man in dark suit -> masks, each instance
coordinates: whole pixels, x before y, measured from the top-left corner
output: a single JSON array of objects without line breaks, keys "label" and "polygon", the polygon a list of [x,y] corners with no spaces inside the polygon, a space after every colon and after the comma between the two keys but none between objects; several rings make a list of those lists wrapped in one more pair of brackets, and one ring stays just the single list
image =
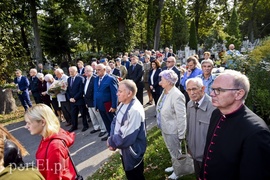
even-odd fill
[{"label": "man in dark suit", "polygon": [[33,68],[34,69],[30,69],[30,77],[29,81],[30,83],[29,90],[29,94],[33,94],[32,95],[34,98],[36,104],[41,103],[42,103],[40,94],[38,90],[38,85],[39,81],[37,77],[36,78],[37,72],[37,70]]},{"label": "man in dark suit", "polygon": [[175,57],[171,56],[166,60],[166,67],[165,67],[161,70],[172,70],[177,74],[178,78],[178,80],[176,84],[174,85],[177,87],[179,86],[180,82],[180,73],[179,69],[174,65],[176,65],[176,61]]},{"label": "man in dark suit", "polygon": [[110,62],[109,60],[109,65],[111,68],[111,74],[116,75],[114,76],[120,77],[120,70],[116,68],[115,67],[115,63],[112,59]]},{"label": "man in dark suit", "polygon": [[101,137],[105,135],[106,133],[106,129],[101,116],[94,106],[94,82],[96,77],[97,76],[93,74],[93,69],[90,65],[86,65],[88,66],[85,66],[85,77],[86,75],[84,90],[84,97],[86,105],[87,106],[91,121],[93,126],[93,130],[89,132],[92,134],[100,131],[101,131],[98,136]]},{"label": "man in dark suit", "polygon": [[15,73],[16,75],[16,79],[15,77],[14,82],[18,87],[18,91],[17,91],[19,99],[20,99],[21,103],[25,110],[26,112],[28,108],[28,107],[32,107],[32,104],[30,100],[28,88],[29,86],[29,82],[27,78],[28,77],[22,76],[22,71],[18,69],[16,69]]},{"label": "man in dark suit", "polygon": [[136,96],[138,99],[142,104],[143,106],[143,90],[144,86],[143,79],[144,69],[143,71],[143,66],[138,63],[139,60],[137,56],[133,55],[131,58],[131,65],[128,69],[127,79],[130,79],[134,81],[137,87],[137,92]]},{"label": "man in dark suit", "polygon": [[[118,88],[117,81],[114,77],[111,76],[106,73],[106,69],[104,64],[98,64],[96,67],[97,76],[99,76],[95,79],[94,86],[94,105],[96,109],[97,110],[98,110],[102,118],[104,123],[107,130],[107,133],[110,134],[111,126],[111,122],[113,121],[113,117],[114,117],[118,102],[117,91]],[[106,137],[105,137],[100,140],[105,141],[106,141],[108,137],[107,135]]]},{"label": "man in dark suit", "polygon": [[86,109],[84,100],[83,96],[84,86],[84,79],[82,76],[78,75],[77,68],[76,66],[72,66],[69,68],[69,72],[70,76],[68,79],[68,87],[66,92],[67,98],[70,101],[71,113],[72,118],[71,121],[72,126],[70,130],[69,128],[69,132],[71,132],[77,130],[78,126],[78,115],[79,111],[80,111],[82,118],[83,123],[83,127],[82,132],[86,131],[89,127],[86,117]]}]

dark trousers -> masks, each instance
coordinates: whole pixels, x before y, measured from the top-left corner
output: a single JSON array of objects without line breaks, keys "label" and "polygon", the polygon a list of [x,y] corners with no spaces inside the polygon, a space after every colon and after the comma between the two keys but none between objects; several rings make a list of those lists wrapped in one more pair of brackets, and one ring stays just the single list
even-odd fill
[{"label": "dark trousers", "polygon": [[57,98],[52,98],[52,105],[56,116],[58,117],[58,115],[57,111],[60,110],[59,105]]},{"label": "dark trousers", "polygon": [[[144,173],[143,175],[144,169],[144,161],[142,160],[140,164],[135,168],[129,171],[125,171],[126,176],[128,180],[145,180]],[[121,156],[122,163],[125,170],[125,166],[123,161],[123,157]]]},{"label": "dark trousers", "polygon": [[155,105],[157,105],[158,100],[161,94],[159,93],[161,92],[155,92],[151,91],[153,99],[154,99]]},{"label": "dark trousers", "polygon": [[143,106],[143,88],[138,87],[137,90],[136,96],[137,98],[141,103]]},{"label": "dark trousers", "polygon": [[22,94],[18,94],[19,100],[20,100],[23,107],[24,107],[25,111],[27,111],[28,107],[32,107],[32,102],[31,104],[29,93],[24,91],[23,90]]},{"label": "dark trousers", "polygon": [[87,112],[85,105],[75,105],[74,103],[70,103],[71,113],[71,123],[73,128],[77,128],[78,126],[78,115],[80,111],[82,117],[83,127],[87,128],[89,127],[86,117],[86,110]]},{"label": "dark trousers", "polygon": [[64,116],[64,117],[68,123],[71,123],[71,119],[72,119],[70,112],[71,112],[70,103],[67,101],[63,101],[65,102],[61,102],[61,109]]},{"label": "dark trousers", "polygon": [[41,98],[39,94],[33,94],[33,97],[36,104],[42,103],[42,102]]},{"label": "dark trousers", "polygon": [[115,115],[115,113],[108,112],[104,111],[99,111],[99,112],[101,116],[107,131],[108,135],[110,135],[111,125],[112,122]]},{"label": "dark trousers", "polygon": [[196,178],[198,180],[200,175],[200,171],[202,166],[202,162],[198,161],[197,161],[194,159],[193,158],[194,167]]}]

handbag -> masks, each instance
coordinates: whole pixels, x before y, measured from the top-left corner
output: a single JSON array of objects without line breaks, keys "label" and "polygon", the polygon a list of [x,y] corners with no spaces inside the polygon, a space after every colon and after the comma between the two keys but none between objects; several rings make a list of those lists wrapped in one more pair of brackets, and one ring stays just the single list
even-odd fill
[{"label": "handbag", "polygon": [[187,146],[185,140],[182,141],[184,146],[185,154],[182,154],[180,158],[178,159],[173,160],[173,164],[174,172],[178,177],[185,175],[192,174],[194,173],[194,165],[193,160],[190,154],[187,153]]},{"label": "handbag", "polygon": [[67,149],[69,158],[70,158],[70,160],[74,169],[76,173],[76,175],[75,180],[83,180],[83,175],[82,177],[79,173],[78,175],[78,171],[70,154],[69,149],[66,144],[64,140],[57,138],[53,138],[55,139],[51,139],[48,145],[47,144],[46,153],[45,160],[46,158],[49,145],[50,144],[52,140],[57,139],[61,140]]}]

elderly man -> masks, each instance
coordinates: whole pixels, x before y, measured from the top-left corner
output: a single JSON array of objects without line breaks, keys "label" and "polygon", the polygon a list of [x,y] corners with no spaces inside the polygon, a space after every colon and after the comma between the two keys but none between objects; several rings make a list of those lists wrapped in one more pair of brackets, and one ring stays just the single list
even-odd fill
[{"label": "elderly man", "polygon": [[197,77],[201,78],[203,81],[203,85],[205,86],[204,91],[209,95],[210,95],[211,89],[212,83],[213,85],[214,80],[216,77],[216,75],[212,74],[212,70],[214,66],[213,61],[210,59],[206,60],[203,60],[201,63],[202,70],[202,74],[198,75]]},{"label": "elderly man", "polygon": [[[72,120],[70,110],[70,104],[69,100],[66,99],[66,93],[60,93],[56,95],[58,96],[57,97],[58,103],[59,101],[61,105],[61,109],[64,117],[67,123],[66,126],[72,125],[71,124],[71,118]],[[66,83],[67,84],[68,77],[64,72],[62,69],[56,69],[55,72],[56,80],[62,81]]]},{"label": "elderly man", "polygon": [[209,123],[210,123],[210,118],[212,113],[215,108],[211,102],[211,97],[205,93],[204,89],[205,89],[202,79],[198,78],[192,78],[187,80],[186,85],[186,90],[190,98],[190,100],[187,105],[187,138],[186,136],[189,151],[193,159],[196,178],[198,179],[202,163],[203,155]]},{"label": "elderly man", "polygon": [[241,53],[237,50],[235,50],[235,48],[234,44],[230,44],[229,46],[229,50],[227,52],[226,50],[226,55],[231,56],[231,58],[227,58],[229,59],[225,62],[225,68],[228,69],[226,68],[231,68],[235,67],[234,60],[232,58],[236,56],[241,56]]},{"label": "elderly man", "polygon": [[29,85],[29,81],[26,76],[22,76],[22,71],[18,69],[17,68],[15,72],[16,78],[15,77],[14,82],[18,87],[18,91],[17,91],[19,99],[20,100],[23,107],[24,107],[25,111],[27,111],[28,107],[32,107],[32,104],[30,98],[28,89]]},{"label": "elderly man", "polygon": [[30,83],[29,90],[29,94],[33,94],[32,95],[34,98],[36,104],[41,103],[42,103],[40,94],[38,90],[38,85],[39,81],[37,77],[36,78],[37,73],[37,69],[33,68],[31,68],[29,73],[30,75],[29,81]]},{"label": "elderly man", "polygon": [[[142,105],[135,96],[136,94],[137,88],[135,84],[132,80],[125,80],[121,82],[120,81],[117,95],[120,103],[117,109],[118,109],[117,114],[112,124],[112,128],[110,137],[107,142],[107,146],[108,146],[110,150],[116,150],[117,147],[120,151],[124,169],[128,180],[143,180],[145,179],[143,174],[144,170],[144,164],[143,157],[147,146],[146,141],[145,118],[145,113]],[[137,152],[135,156],[132,152]]]},{"label": "elderly man", "polygon": [[[180,78],[180,72],[178,68],[176,66],[176,61],[175,57],[171,56],[166,60],[166,67],[165,67],[161,70],[172,70],[177,74],[178,78],[179,81],[181,79]],[[180,83],[181,82],[178,82],[180,81],[176,82],[175,86],[178,87]]]},{"label": "elderly man", "polygon": [[95,132],[101,131],[98,136],[101,137],[105,135],[106,133],[106,129],[101,116],[100,117],[100,113],[97,111],[96,110],[94,106],[94,82],[96,77],[97,76],[93,74],[93,69],[90,65],[86,65],[88,66],[85,66],[85,73],[86,79],[84,86],[84,97],[86,105],[87,106],[91,121],[93,126],[93,130],[89,132],[91,133],[89,134],[97,133]]},{"label": "elderly man", "polygon": [[270,179],[270,131],[264,121],[243,104],[248,94],[250,87],[249,81],[247,77],[239,72],[231,70],[227,70],[216,78],[212,86],[211,96],[213,105],[219,109],[213,111],[211,118],[205,146],[204,155],[200,177],[202,179],[213,180],[246,179],[244,180],[265,179]]},{"label": "elderly man", "polygon": [[97,76],[99,76],[95,79],[94,84],[94,105],[96,109],[97,110],[98,110],[102,118],[108,133],[108,136],[104,137],[100,140],[105,141],[106,141],[109,135],[111,130],[111,123],[113,120],[114,115],[115,117],[116,106],[117,108],[118,101],[117,94],[116,96],[118,86],[117,85],[117,80],[113,77],[107,74],[106,72],[106,68],[104,64],[99,64],[96,66]]},{"label": "elderly man", "polygon": [[84,79],[82,76],[78,75],[77,68],[76,66],[72,66],[69,68],[69,72],[70,76],[68,79],[68,87],[66,92],[67,98],[70,102],[71,112],[72,119],[71,120],[72,126],[69,130],[69,132],[71,132],[77,130],[78,126],[78,115],[79,111],[80,111],[82,118],[83,123],[83,127],[82,132],[86,131],[89,127],[86,117],[87,110],[86,109],[84,100],[83,96],[84,86]]}]

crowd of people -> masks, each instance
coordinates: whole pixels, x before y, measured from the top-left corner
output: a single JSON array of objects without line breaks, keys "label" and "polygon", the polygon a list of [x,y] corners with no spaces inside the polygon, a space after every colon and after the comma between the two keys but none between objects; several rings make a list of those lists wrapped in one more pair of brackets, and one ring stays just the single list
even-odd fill
[{"label": "crowd of people", "polygon": [[[74,133],[78,128],[78,124],[82,124],[82,132],[89,129],[90,120],[94,128],[89,132],[93,134],[98,132],[102,141],[107,141],[108,148],[113,151],[119,149],[127,179],[143,180],[144,163],[143,158],[146,148],[145,112],[143,106],[148,105],[154,105],[156,109],[156,115],[157,125],[160,129],[165,143],[171,157],[171,166],[165,169],[165,172],[171,172],[169,179],[177,179],[182,175],[176,173],[176,168],[180,168],[177,162],[182,156],[181,143],[186,140],[188,147],[188,151],[193,159],[196,179],[207,180],[224,179],[270,179],[270,131],[264,121],[246,107],[244,103],[250,88],[249,80],[244,74],[231,70],[226,70],[218,75],[213,74],[214,63],[210,58],[210,52],[204,52],[204,59],[199,61],[196,55],[188,57],[185,66],[177,66],[175,55],[169,48],[165,48],[165,53],[154,51],[136,52],[131,55],[127,53],[114,59],[104,58],[92,61],[88,66],[82,60],[77,61],[77,66],[70,66],[66,75],[59,67],[54,69],[54,74],[43,74],[44,70],[42,64],[37,68],[30,69],[30,78],[24,77],[19,69],[15,70],[16,77],[14,81],[18,86],[18,96],[26,112],[25,116],[26,126],[32,135],[41,135],[42,139],[36,154],[36,158],[39,163],[38,168],[45,179],[72,179],[76,178],[76,172],[68,155],[68,147],[74,143]],[[51,92],[52,87],[55,87],[56,82],[62,82],[60,90],[55,93]],[[71,128],[66,132],[60,128],[60,122]],[[145,89],[147,93],[148,103],[143,102],[143,93]],[[32,95],[36,105],[32,105],[29,95]],[[55,174],[55,164],[60,165]],[[52,167],[47,170],[41,167]],[[79,116],[82,122],[78,122]]]}]

